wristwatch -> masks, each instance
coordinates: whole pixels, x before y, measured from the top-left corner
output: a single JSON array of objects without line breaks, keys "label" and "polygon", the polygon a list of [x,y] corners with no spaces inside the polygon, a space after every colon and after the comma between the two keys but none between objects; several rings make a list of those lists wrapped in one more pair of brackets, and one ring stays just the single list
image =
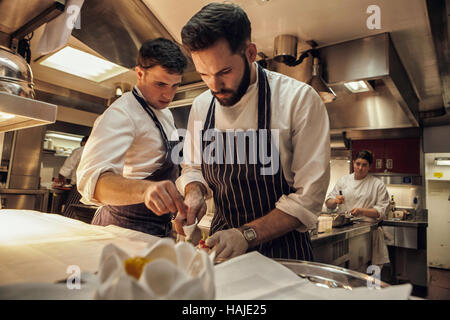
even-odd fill
[{"label": "wristwatch", "polygon": [[250,245],[257,237],[257,235],[256,230],[248,226],[243,225],[237,229],[242,233],[244,237]]}]

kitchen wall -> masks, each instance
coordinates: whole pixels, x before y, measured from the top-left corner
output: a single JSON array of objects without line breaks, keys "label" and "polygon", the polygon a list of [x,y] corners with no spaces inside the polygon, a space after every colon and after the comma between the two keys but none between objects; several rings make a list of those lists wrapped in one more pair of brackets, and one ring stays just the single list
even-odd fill
[{"label": "kitchen wall", "polygon": [[[408,208],[414,208],[413,199],[417,196],[420,202],[422,202],[420,197],[422,186],[401,185],[386,185],[390,197],[393,195],[397,207]],[[421,203],[418,205],[421,206]]]},{"label": "kitchen wall", "polygon": [[450,152],[450,139],[447,137],[450,137],[450,124],[445,126],[425,127],[423,131],[423,137],[424,151],[425,153],[440,152]]}]

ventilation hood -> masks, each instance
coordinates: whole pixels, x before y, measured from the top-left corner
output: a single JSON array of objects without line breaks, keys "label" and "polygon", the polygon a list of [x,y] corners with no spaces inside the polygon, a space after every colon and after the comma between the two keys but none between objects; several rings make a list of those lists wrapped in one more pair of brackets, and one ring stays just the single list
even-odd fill
[{"label": "ventilation hood", "polygon": [[39,101],[34,100],[34,89],[33,76],[30,67],[22,57],[6,47],[0,46],[0,132],[8,131],[48,124],[56,121],[57,106]]},{"label": "ventilation hood", "polygon": [[4,92],[0,92],[0,132],[8,131],[26,128],[54,123],[56,121],[57,107],[56,105],[47,103],[32,99],[19,96]]},{"label": "ventilation hood", "polygon": [[[388,33],[384,33],[320,48],[319,54],[324,67],[323,78],[336,94],[336,100],[326,105],[331,123],[331,128],[335,133],[353,129],[354,130],[380,129],[414,127],[419,127],[419,99],[400,59]],[[352,93],[344,86],[346,82],[364,80],[372,90],[360,93]]]}]

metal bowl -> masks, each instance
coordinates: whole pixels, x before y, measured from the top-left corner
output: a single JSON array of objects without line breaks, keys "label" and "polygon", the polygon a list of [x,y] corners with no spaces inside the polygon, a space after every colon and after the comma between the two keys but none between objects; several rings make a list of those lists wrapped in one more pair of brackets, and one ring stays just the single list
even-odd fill
[{"label": "metal bowl", "polygon": [[30,67],[24,58],[18,54],[6,47],[0,45],[0,91],[7,92],[11,94],[27,97],[34,98],[33,81],[33,75]]},{"label": "metal bowl", "polygon": [[359,287],[366,287],[370,285],[373,287],[384,288],[390,285],[371,276],[344,268],[331,265],[313,262],[295,260],[277,259],[273,259],[288,268],[299,276],[308,280],[319,286],[329,288],[343,288],[349,290]]},{"label": "metal bowl", "polygon": [[20,96],[34,99],[35,95],[33,87],[30,83],[23,81],[14,81],[7,79],[1,79],[0,77],[0,92],[6,92],[11,94]]}]

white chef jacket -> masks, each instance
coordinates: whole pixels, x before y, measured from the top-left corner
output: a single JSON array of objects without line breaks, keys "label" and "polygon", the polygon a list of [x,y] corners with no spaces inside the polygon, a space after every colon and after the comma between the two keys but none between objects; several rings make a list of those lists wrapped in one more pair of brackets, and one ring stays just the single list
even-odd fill
[{"label": "white chef jacket", "polygon": [[[297,192],[281,196],[276,203],[276,208],[299,219],[304,225],[297,231],[304,231],[315,228],[317,216],[321,212],[321,208],[329,182],[329,164],[330,154],[329,131],[329,121],[326,109],[322,101],[313,88],[306,84],[284,75],[266,70],[271,92],[271,129],[279,129],[279,143],[280,163],[287,183]],[[191,182],[196,181],[202,182],[208,190],[208,197],[212,196],[211,191],[202,175],[200,161],[200,144],[194,142],[201,134],[197,131],[203,129],[204,123],[212,97],[211,91],[207,90],[194,100],[190,113],[187,130],[192,139],[185,138],[183,153],[185,158],[182,164],[182,175],[175,181],[179,191],[183,195],[185,186]],[[233,129],[257,129],[258,107],[258,80],[256,79],[238,103],[230,107],[221,106],[216,98],[215,117],[215,127],[220,130]]]},{"label": "white chef jacket", "polygon": [[[130,179],[144,179],[161,166],[165,158],[166,149],[159,130],[153,121],[136,99],[131,92],[126,92],[107,109],[95,122],[81,159],[77,172],[78,188],[83,197],[81,201],[88,204],[105,205],[94,198],[95,186],[100,175],[104,172],[109,171]],[[176,130],[172,113],[167,109],[160,110],[151,108],[163,127],[169,140],[176,136]],[[135,87],[139,95],[142,96],[139,89]]]},{"label": "white chef jacket", "polygon": [[[336,198],[339,194],[340,189],[342,191],[344,198],[344,205],[346,210],[349,211],[354,208],[375,208],[380,215],[379,220],[383,220],[385,217],[390,204],[388,192],[383,182],[379,179],[369,174],[363,179],[359,180],[355,180],[354,173],[344,176],[339,179],[334,187],[327,197],[327,200],[331,198]],[[378,220],[376,219],[364,216],[362,220],[369,222],[374,222]]]},{"label": "white chef jacket", "polygon": [[71,154],[65,161],[63,165],[59,170],[59,174],[65,177],[66,178],[71,179],[71,184],[76,184],[76,171],[80,161],[84,147],[82,146],[73,150]]}]

